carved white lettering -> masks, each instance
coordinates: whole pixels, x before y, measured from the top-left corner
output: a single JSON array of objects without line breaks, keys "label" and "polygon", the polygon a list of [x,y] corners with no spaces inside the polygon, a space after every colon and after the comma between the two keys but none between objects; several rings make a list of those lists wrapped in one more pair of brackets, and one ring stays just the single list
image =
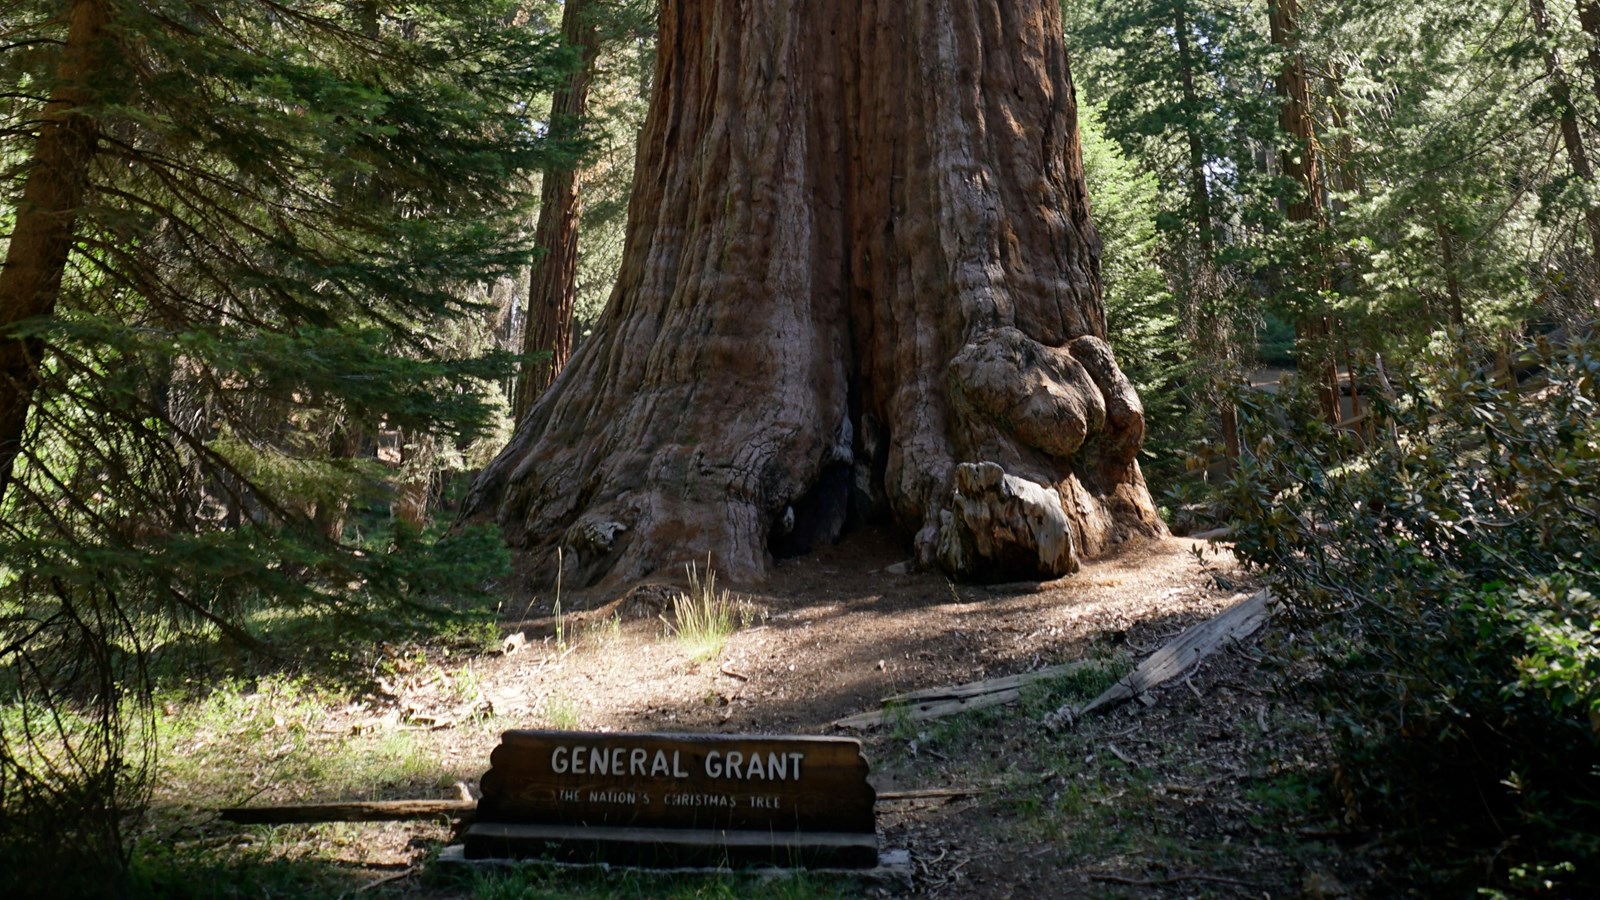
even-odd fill
[{"label": "carved white lettering", "polygon": [[[551,749],[550,769],[556,775],[662,777],[685,779],[690,777],[681,750],[654,750],[638,747],[559,746]],[[703,764],[704,775],[711,778],[775,781],[800,780],[804,754],[796,752],[754,752],[710,750],[706,752]]]},{"label": "carved white lettering", "polygon": [[713,794],[667,794],[664,798],[664,804],[668,806],[689,806],[698,807],[709,806],[727,808],[734,808],[737,804],[735,798],[729,795]]}]

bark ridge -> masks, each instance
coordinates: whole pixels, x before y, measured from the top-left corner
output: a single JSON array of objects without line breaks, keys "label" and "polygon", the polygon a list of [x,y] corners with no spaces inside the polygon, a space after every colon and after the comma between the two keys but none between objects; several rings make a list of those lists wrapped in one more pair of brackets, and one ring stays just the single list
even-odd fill
[{"label": "bark ridge", "polygon": [[474,484],[465,516],[497,520],[515,545],[550,556],[563,546],[568,579],[627,581],[709,554],[735,580],[759,580],[769,564],[772,536],[809,525],[795,515],[889,516],[911,535],[920,561],[968,578],[1055,577],[1130,533],[1161,530],[1134,457],[1143,434],[1143,408],[1107,347],[1099,287],[1099,240],[1090,224],[1059,7],[1045,0],[865,0],[852,4],[667,0],[661,6],[660,53],[651,112],[642,136],[622,273],[594,334],[520,424],[510,444]]}]

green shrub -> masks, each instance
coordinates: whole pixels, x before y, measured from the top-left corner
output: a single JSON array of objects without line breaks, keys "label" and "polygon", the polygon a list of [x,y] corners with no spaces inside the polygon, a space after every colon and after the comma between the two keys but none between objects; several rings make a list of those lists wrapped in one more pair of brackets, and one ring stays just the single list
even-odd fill
[{"label": "green shrub", "polygon": [[1502,887],[1566,891],[1600,885],[1600,609],[1593,595],[1600,583],[1600,348],[1577,344],[1545,355],[1537,378],[1517,387],[1470,371],[1454,356],[1427,359],[1396,397],[1378,401],[1371,445],[1322,424],[1309,397],[1240,399],[1247,454],[1222,499],[1231,507],[1238,556],[1263,570],[1281,597],[1300,650],[1282,654],[1311,664],[1324,713],[1335,731],[1341,756],[1333,779],[1346,819],[1414,840],[1432,875]]}]

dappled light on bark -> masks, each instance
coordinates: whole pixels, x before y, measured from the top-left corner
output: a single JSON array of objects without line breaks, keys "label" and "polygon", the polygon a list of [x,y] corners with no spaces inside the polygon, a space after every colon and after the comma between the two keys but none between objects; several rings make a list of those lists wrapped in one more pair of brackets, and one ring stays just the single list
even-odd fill
[{"label": "dappled light on bark", "polygon": [[912,539],[919,562],[968,578],[1061,576],[1131,533],[1161,530],[1134,457],[1144,429],[1139,399],[1110,356],[1099,294],[1098,239],[1089,220],[1059,9],[1053,3],[958,3],[865,2],[838,9],[778,3],[664,4],[655,95],[641,144],[625,259],[618,285],[594,332],[471,491],[466,516],[497,519],[513,543],[551,561],[563,546],[569,584],[629,580],[711,554],[716,569],[743,581],[766,574],[772,535],[818,527],[807,516],[891,517]]}]

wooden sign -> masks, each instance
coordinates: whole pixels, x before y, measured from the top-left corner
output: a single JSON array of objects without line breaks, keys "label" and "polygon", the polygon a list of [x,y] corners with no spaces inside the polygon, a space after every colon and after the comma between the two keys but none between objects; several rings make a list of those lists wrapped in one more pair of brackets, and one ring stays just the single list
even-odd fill
[{"label": "wooden sign", "polygon": [[467,858],[544,856],[656,865],[712,865],[762,863],[870,867],[877,863],[873,790],[866,780],[868,768],[857,740],[844,738],[509,731],[491,755],[491,770],[482,777],[478,812],[465,837]]}]

